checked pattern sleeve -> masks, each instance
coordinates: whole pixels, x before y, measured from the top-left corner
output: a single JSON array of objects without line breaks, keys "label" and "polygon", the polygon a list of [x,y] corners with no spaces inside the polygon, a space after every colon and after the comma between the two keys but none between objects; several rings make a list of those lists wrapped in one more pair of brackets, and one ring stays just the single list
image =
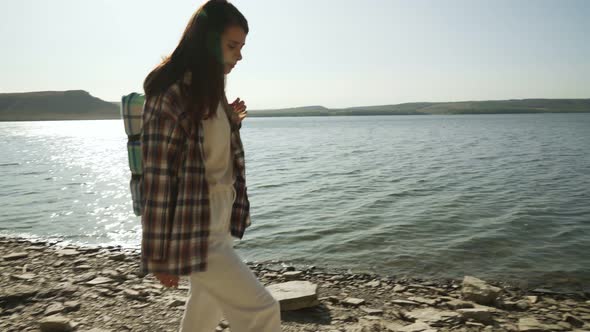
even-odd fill
[{"label": "checked pattern sleeve", "polygon": [[142,138],[143,170],[143,177],[142,250],[145,257],[151,260],[165,260],[167,256],[171,235],[178,191],[178,173],[180,165],[180,150],[186,139],[184,132],[179,123],[162,111],[154,114],[148,121],[144,123]]}]

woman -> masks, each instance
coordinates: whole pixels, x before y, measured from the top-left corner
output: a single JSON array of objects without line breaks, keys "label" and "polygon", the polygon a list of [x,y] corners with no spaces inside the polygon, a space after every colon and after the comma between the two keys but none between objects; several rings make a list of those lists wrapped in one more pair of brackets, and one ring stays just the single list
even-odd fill
[{"label": "woman", "polygon": [[223,0],[210,0],[194,13],[175,51],[149,74],[144,83],[146,98],[143,116],[142,151],[143,155],[142,269],[144,273],[152,273],[165,287],[177,287],[180,276],[189,276],[190,289],[180,331],[212,332],[223,315],[227,318],[233,332],[280,332],[280,310],[277,302],[242,261],[233,249],[233,237],[241,239],[246,228],[250,225],[249,204],[246,188],[244,154],[239,129],[246,114],[244,102],[238,99],[229,105],[225,95],[225,78],[242,58],[241,53],[248,31],[247,20],[233,5]]}]

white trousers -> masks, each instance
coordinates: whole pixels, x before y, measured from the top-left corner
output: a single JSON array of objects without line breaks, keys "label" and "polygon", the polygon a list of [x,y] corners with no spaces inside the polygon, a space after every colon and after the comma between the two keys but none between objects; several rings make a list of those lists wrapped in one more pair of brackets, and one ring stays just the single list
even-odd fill
[{"label": "white trousers", "polygon": [[190,278],[190,289],[181,325],[181,332],[213,332],[223,316],[228,320],[232,332],[281,332],[279,304],[259,281],[249,268],[241,259],[233,248],[233,238],[229,231],[229,227],[232,205],[235,199],[235,192],[232,186],[217,186],[210,189],[211,232],[209,237],[208,262],[206,271],[191,273]]}]

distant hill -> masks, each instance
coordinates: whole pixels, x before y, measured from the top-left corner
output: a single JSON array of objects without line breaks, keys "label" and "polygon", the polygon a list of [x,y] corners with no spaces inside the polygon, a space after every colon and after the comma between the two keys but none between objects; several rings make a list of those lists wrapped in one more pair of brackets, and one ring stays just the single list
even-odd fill
[{"label": "distant hill", "polygon": [[0,121],[24,121],[47,120],[85,120],[108,119],[120,119],[120,114],[119,107],[113,103],[107,102],[92,96],[88,92],[81,90],[74,90],[70,91],[54,91],[19,93],[4,93],[0,94]]},{"label": "distant hill", "polygon": [[253,111],[248,112],[250,117],[301,116],[378,115],[422,115],[445,114],[499,114],[522,113],[573,113],[590,112],[590,99],[523,99],[519,100],[479,101],[451,102],[430,102],[408,103],[392,105],[372,106],[332,109],[320,106]]},{"label": "distant hill", "polygon": [[[266,110],[249,110],[249,117],[311,116],[376,115],[423,115],[446,114],[499,114],[522,113],[555,113],[590,112],[590,99],[523,99],[519,100],[444,102],[424,102],[331,109],[321,106],[312,106]],[[55,91],[20,93],[10,93],[0,94],[0,121],[70,120],[115,119],[120,119],[120,102],[108,102],[92,96],[88,92],[80,90],[71,91]]]}]

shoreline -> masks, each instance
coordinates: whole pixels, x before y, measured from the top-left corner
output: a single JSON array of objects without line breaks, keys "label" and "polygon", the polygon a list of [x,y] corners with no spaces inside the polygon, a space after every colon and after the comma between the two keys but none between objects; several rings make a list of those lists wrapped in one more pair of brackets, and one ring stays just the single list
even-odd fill
[{"label": "shoreline", "polygon": [[[369,273],[353,273],[309,266],[294,266],[275,261],[271,262],[246,262],[265,286],[292,280],[308,281],[318,286],[319,305],[311,308],[282,312],[283,331],[417,331],[590,331],[590,293],[556,293],[549,290],[536,290],[524,289],[505,283],[489,282],[486,287],[500,289],[494,304],[484,305],[465,298],[465,285],[461,280],[441,279],[398,278]],[[139,250],[113,246],[99,247],[70,245],[60,246],[59,242],[0,236],[0,281],[4,286],[0,292],[0,331],[37,331],[44,318],[62,316],[75,331],[88,331],[99,327],[105,331],[176,331],[179,326],[188,287],[187,279],[182,277],[179,289],[165,289],[151,275],[139,276]],[[227,324],[222,322],[218,331],[229,331]],[[526,329],[527,323],[540,325],[536,328]],[[417,324],[425,324],[429,327],[421,329]]]},{"label": "shoreline", "polygon": [[[305,118],[310,117],[314,118],[319,117],[340,117],[373,116],[427,116],[431,115],[436,116],[474,115],[528,115],[551,114],[589,114],[590,110],[578,111],[531,111],[509,112],[467,112],[431,113],[410,113],[388,112],[382,112],[346,113],[348,112],[329,114],[302,114],[294,113],[282,114],[278,113],[266,114],[257,114],[257,112],[272,112],[274,111],[259,110],[257,111],[249,111],[249,118]],[[46,118],[24,119],[0,119],[0,123],[17,122],[31,122],[72,121],[79,121],[122,120],[120,116],[116,117],[76,118]]]},{"label": "shoreline", "polygon": [[[427,282],[442,283],[461,282],[462,277],[442,277],[406,274],[399,274],[392,275],[386,272],[375,271],[358,267],[337,267],[329,265],[320,265],[316,263],[300,263],[275,259],[260,261],[254,260],[252,261],[244,260],[249,266],[254,265],[263,265],[268,269],[274,271],[279,271],[283,267],[288,266],[293,268],[306,270],[312,267],[317,270],[321,270],[328,274],[366,275],[367,276],[391,278],[399,280],[412,280],[418,282]],[[514,278],[510,279],[479,276],[473,275],[489,282],[506,288],[517,289],[521,292],[533,292],[539,289],[547,293],[558,295],[588,297],[590,298],[590,284],[580,284],[580,282],[575,282],[556,284],[551,280],[546,280],[542,282],[530,282],[526,280]],[[132,255],[141,255],[140,248],[136,247],[128,247],[120,245],[82,244],[57,238],[46,238],[35,236],[29,236],[25,237],[17,235],[9,235],[0,233],[0,241],[5,240],[21,240],[33,243],[39,243],[46,244],[57,247],[65,247],[69,246],[81,248],[86,248],[94,250],[117,250]],[[554,283],[555,287],[548,286]]]}]

